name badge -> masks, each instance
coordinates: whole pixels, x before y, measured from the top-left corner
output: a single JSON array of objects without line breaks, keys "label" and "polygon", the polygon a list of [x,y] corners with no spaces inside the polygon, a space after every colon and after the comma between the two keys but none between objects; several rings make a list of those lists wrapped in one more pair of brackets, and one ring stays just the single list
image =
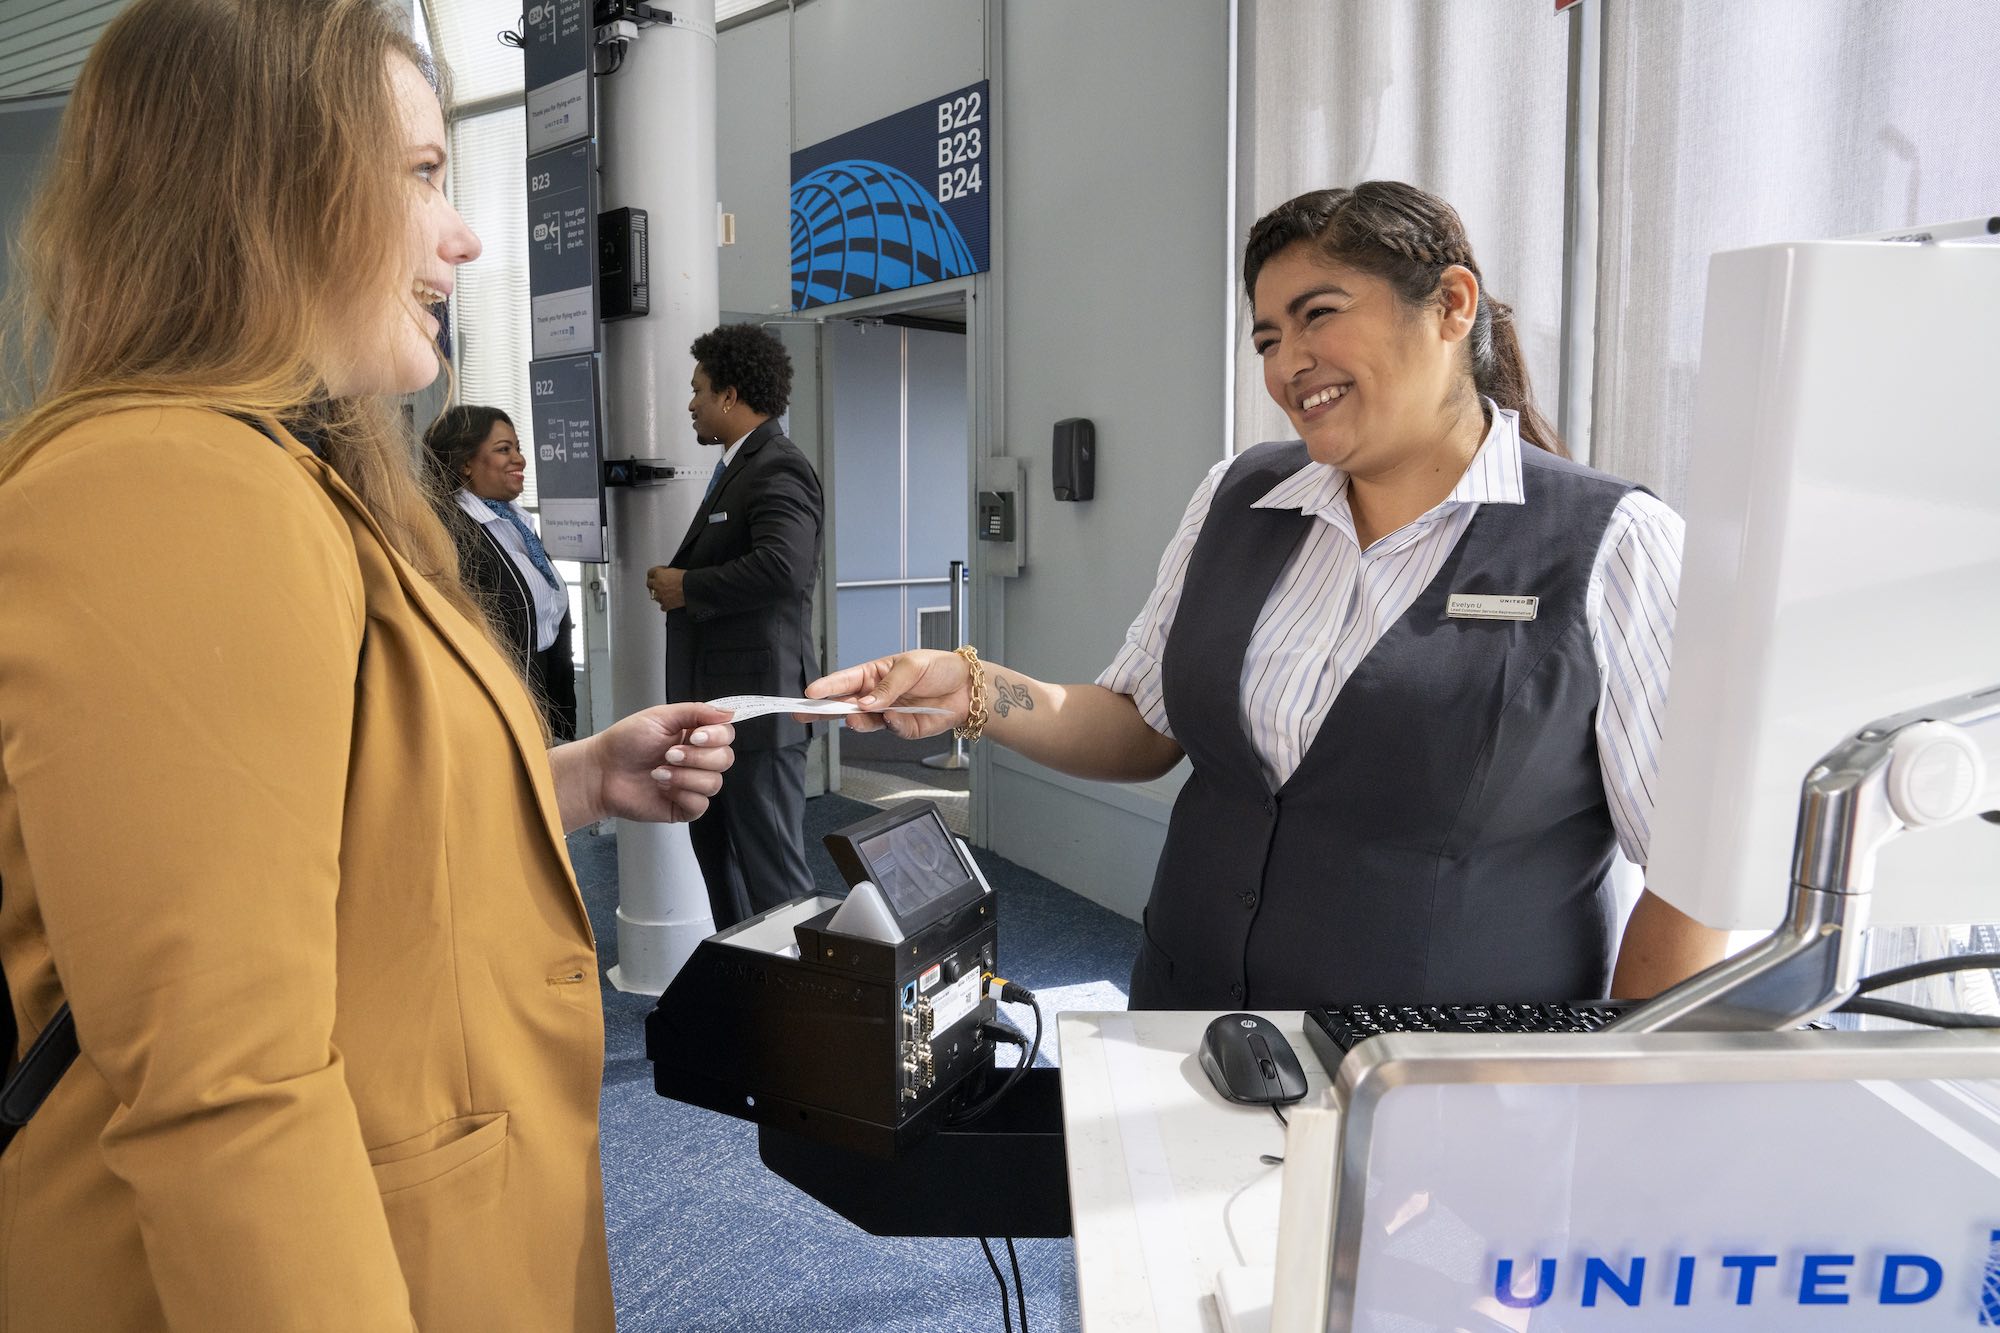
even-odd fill
[{"label": "name badge", "polygon": [[1447,617],[1498,620],[1531,621],[1537,617],[1539,598],[1534,596],[1479,594],[1455,594],[1450,596],[1447,609]]},{"label": "name badge", "polygon": [[714,512],[709,515],[706,521],[711,524],[722,522],[727,520],[728,516],[727,512]]}]

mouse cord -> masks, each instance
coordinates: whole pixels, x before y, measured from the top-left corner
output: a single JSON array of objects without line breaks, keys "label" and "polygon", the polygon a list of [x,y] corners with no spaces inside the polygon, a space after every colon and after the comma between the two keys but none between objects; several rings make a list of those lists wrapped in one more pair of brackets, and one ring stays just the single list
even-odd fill
[{"label": "mouse cord", "polygon": [[[1278,1166],[1283,1164],[1284,1160],[1283,1156],[1265,1153],[1259,1156],[1260,1163],[1272,1166]],[[1288,1120],[1277,1103],[1270,1103],[1270,1108],[1280,1124],[1288,1129]]]}]

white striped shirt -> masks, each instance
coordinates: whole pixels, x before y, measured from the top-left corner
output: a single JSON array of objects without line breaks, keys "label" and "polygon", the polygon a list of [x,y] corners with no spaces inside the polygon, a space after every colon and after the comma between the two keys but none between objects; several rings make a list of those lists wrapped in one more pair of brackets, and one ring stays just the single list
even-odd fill
[{"label": "white striped shirt", "polygon": [[[1310,463],[1255,502],[1257,508],[1296,509],[1317,519],[1268,595],[1245,655],[1238,702],[1242,724],[1275,791],[1294,772],[1351,673],[1436,576],[1482,504],[1525,503],[1517,413],[1491,408],[1492,426],[1458,483],[1443,502],[1361,551],[1347,499],[1347,475],[1328,464]],[[1595,559],[1586,594],[1586,614],[1601,682],[1596,724],[1600,769],[1616,834],[1627,859],[1646,864],[1685,524],[1663,501],[1634,490],[1615,508]],[[1217,463],[1197,490],[1160,563],[1156,585],[1099,685],[1131,696],[1148,724],[1170,737],[1159,667],[1179,603],[1185,571],[1217,486],[1234,459]]]},{"label": "white striped shirt", "polygon": [[[485,527],[486,532],[498,542],[517,571],[532,604],[536,651],[546,651],[554,644],[562,619],[569,609],[567,589],[550,583],[534,565],[524,540],[514,526],[490,508],[484,500],[462,486],[455,494],[462,510]],[[531,529],[537,527],[535,520],[517,505],[508,502]]]}]

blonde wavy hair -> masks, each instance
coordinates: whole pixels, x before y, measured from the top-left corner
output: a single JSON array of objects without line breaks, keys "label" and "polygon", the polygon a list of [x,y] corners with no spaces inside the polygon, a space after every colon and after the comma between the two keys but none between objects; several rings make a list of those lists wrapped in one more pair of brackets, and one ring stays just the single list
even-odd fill
[{"label": "blonde wavy hair", "polygon": [[371,397],[330,398],[315,366],[352,331],[357,293],[380,292],[401,282],[410,200],[401,122],[389,78],[393,58],[406,58],[437,80],[430,61],[407,33],[405,19],[379,0],[136,0],[105,28],[83,69],[64,115],[54,154],[18,239],[6,354],[29,375],[26,408],[0,428],[0,484],[47,441],[84,419],[130,407],[189,406],[289,423],[309,420],[328,461],[361,498],[403,556],[477,624],[485,622],[461,587],[455,551],[415,467],[413,443],[394,402]]}]

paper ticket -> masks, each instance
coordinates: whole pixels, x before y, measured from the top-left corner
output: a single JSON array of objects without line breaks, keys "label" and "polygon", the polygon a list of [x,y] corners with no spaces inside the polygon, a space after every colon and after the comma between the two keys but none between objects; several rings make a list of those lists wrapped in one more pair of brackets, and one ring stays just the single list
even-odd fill
[{"label": "paper ticket", "polygon": [[898,712],[920,714],[948,715],[949,710],[931,707],[896,705],[885,708],[863,709],[852,703],[832,700],[750,695],[722,697],[708,702],[708,706],[734,712],[733,722],[741,722],[772,713],[805,714],[820,716],[838,716],[864,712]]}]

